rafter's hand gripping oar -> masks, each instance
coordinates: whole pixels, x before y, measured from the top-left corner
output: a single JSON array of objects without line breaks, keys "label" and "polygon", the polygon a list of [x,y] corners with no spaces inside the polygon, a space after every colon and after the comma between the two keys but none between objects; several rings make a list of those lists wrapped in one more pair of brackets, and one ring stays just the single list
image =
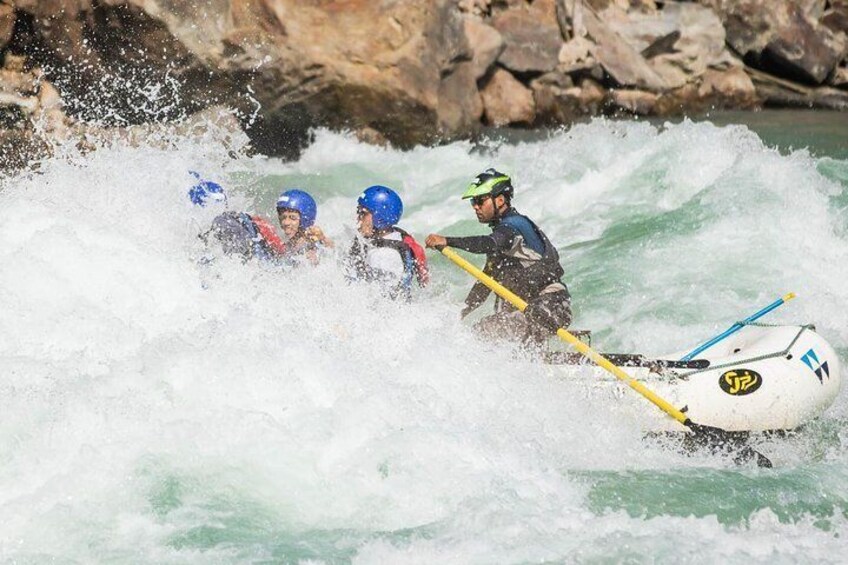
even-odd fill
[{"label": "rafter's hand gripping oar", "polygon": [[[719,428],[697,424],[693,422],[682,412],[665,400],[661,398],[639,382],[563,328],[557,330],[558,336],[571,345],[586,357],[624,382],[642,396],[703,439],[716,443],[724,443],[725,439],[734,434]],[[521,311],[526,309],[528,303],[501,285],[492,278],[447,247],[443,247],[440,252],[477,279],[501,297]],[[758,465],[762,467],[772,467],[771,460],[749,448],[744,448],[744,459],[750,459],[751,455],[755,456]]]}]

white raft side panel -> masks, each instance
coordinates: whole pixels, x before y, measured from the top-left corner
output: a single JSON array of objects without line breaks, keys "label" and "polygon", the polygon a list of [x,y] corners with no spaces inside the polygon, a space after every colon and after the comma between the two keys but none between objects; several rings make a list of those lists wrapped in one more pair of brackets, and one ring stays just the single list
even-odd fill
[{"label": "white raft side panel", "polygon": [[[841,386],[840,364],[837,356],[829,344],[813,331],[796,326],[767,327],[749,326],[728,338],[714,352],[712,348],[699,357],[708,359],[714,368],[701,372],[682,372],[679,380],[667,383],[656,382],[655,392],[679,408],[687,408],[686,414],[696,423],[718,427],[730,431],[758,431],[795,429],[822,414],[835,401]],[[732,394],[720,386],[724,375],[731,370],[740,374],[745,370],[758,374],[760,379],[746,390]],[[787,355],[751,362],[744,360],[783,351],[800,332],[802,333]],[[812,367],[804,362],[805,355]],[[675,424],[668,429],[680,429]]]},{"label": "white raft side panel", "polygon": [[[810,330],[805,330],[790,350],[791,360],[785,356],[747,363],[736,363],[755,357],[783,351],[801,330],[799,326],[761,327],[748,326],[698,357],[708,359],[712,366],[723,367],[699,372],[677,370],[660,374],[652,373],[644,368],[624,367],[624,371],[660,397],[679,409],[686,409],[685,413],[696,423],[718,427],[730,431],[793,430],[820,415],[835,401],[841,386],[840,363],[834,351],[822,337]],[[577,379],[584,381],[587,401],[609,402],[611,398],[617,401],[616,411],[622,416],[640,420],[646,427],[645,431],[684,431],[688,429],[620,381],[599,367],[585,367]],[[745,395],[732,395],[721,388],[720,381],[726,372],[741,369],[757,372],[761,378],[759,387]],[[813,369],[801,359],[811,350],[815,351],[818,363],[809,356]],[[814,369],[827,364],[827,371],[822,373],[821,382]],[[685,352],[661,357],[665,359],[679,359]]]}]

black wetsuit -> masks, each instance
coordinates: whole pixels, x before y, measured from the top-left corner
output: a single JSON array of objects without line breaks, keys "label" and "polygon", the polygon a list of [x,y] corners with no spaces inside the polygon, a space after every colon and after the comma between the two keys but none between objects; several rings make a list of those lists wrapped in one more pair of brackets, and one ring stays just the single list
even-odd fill
[{"label": "black wetsuit", "polygon": [[[478,325],[483,332],[503,333],[540,343],[559,328],[569,326],[572,318],[568,289],[561,279],[564,273],[559,261],[559,255],[544,233],[529,219],[512,208],[491,223],[492,233],[484,236],[456,237],[446,237],[447,245],[473,253],[487,254],[487,260],[483,271],[507,288],[529,303],[523,317],[518,315],[513,307],[498,299],[495,306],[496,314],[483,319]],[[491,291],[478,281],[467,296],[463,316],[480,306],[487,298]]]}]

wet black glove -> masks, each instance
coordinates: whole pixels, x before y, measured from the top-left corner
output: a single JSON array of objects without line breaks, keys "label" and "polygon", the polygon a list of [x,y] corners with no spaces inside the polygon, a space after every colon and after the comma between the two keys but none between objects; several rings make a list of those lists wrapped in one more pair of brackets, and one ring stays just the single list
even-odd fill
[{"label": "wet black glove", "polygon": [[548,309],[545,304],[535,303],[530,303],[523,312],[530,322],[543,328],[555,334],[558,329],[564,325],[560,323]]}]

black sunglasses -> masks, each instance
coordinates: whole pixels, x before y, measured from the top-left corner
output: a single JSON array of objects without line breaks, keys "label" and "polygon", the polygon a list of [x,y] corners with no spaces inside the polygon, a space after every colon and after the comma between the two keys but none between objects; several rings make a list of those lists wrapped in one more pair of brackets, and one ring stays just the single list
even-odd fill
[{"label": "black sunglasses", "polygon": [[472,206],[479,207],[483,205],[487,199],[491,198],[491,195],[487,194],[479,195],[471,198],[470,202]]}]

